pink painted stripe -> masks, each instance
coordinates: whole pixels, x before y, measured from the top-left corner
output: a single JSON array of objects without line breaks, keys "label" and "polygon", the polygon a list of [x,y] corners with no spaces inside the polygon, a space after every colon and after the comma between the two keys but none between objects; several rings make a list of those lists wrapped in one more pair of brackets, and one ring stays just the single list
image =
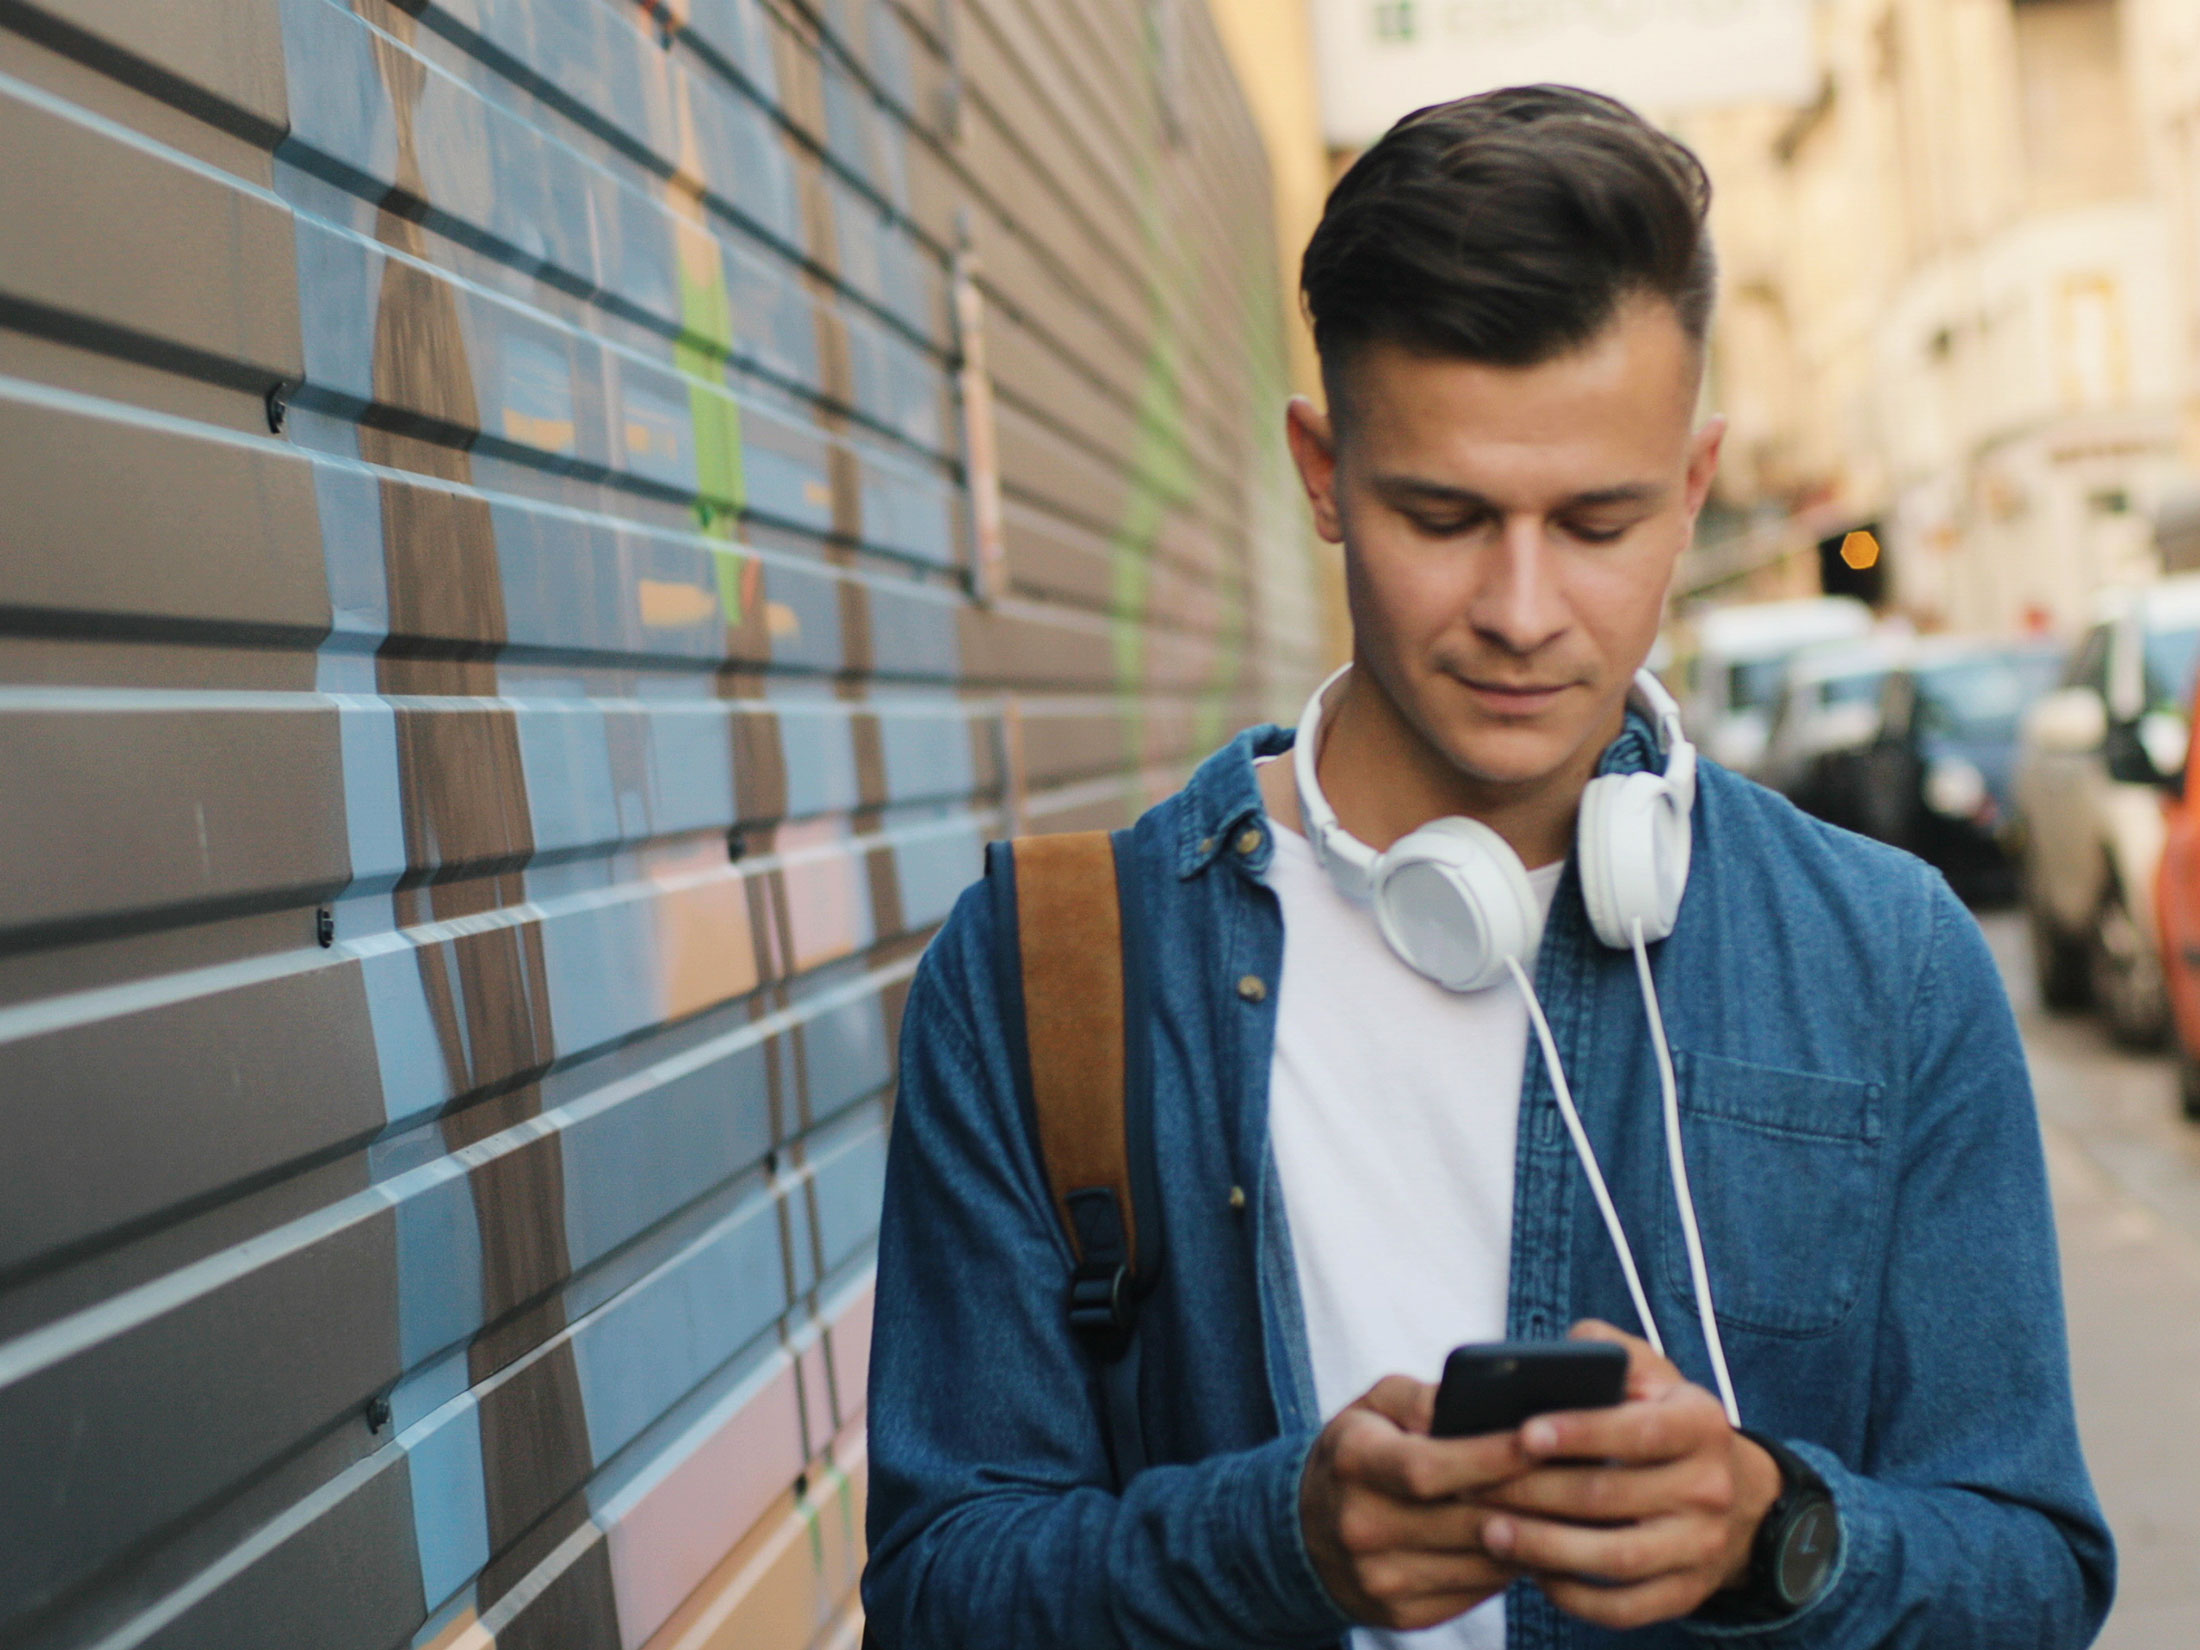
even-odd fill
[{"label": "pink painted stripe", "polygon": [[[833,1626],[861,1616],[856,1587],[863,1559],[860,1530],[868,1442],[859,1424],[835,1439],[830,1454],[845,1480],[825,1488],[821,1501],[795,1507],[746,1538],[755,1543],[737,1569],[702,1584],[711,1590],[691,1596],[672,1619],[680,1624],[676,1632],[669,1623],[643,1650],[710,1650],[728,1643],[730,1625],[739,1620],[752,1637],[742,1642],[743,1650],[763,1650],[754,1635],[760,1627],[770,1635],[769,1642],[786,1650],[801,1644],[805,1625],[829,1638]],[[810,1583],[807,1600],[791,1596],[786,1583],[790,1548],[802,1548]],[[852,1546],[834,1540],[836,1525],[856,1535]],[[760,1589],[767,1595],[762,1610],[756,1609]],[[826,1568],[816,1568],[822,1550]]]},{"label": "pink painted stripe", "polygon": [[623,1648],[637,1650],[803,1469],[802,1439],[793,1365],[783,1361],[778,1373],[747,1403],[700,1440],[613,1523],[606,1533]]},{"label": "pink painted stripe", "polygon": [[775,832],[774,845],[781,856],[781,886],[797,969],[805,970],[848,953],[871,938],[865,864],[845,847],[845,828],[835,819],[782,823]]},{"label": "pink painted stripe", "polygon": [[[800,1364],[782,1353],[777,1371],[730,1416],[715,1412],[666,1449],[668,1455],[686,1454],[622,1507],[607,1508],[606,1530],[623,1650],[638,1650],[804,1470],[804,1437],[796,1386],[813,1364],[822,1383],[821,1349],[813,1342]],[[873,1291],[867,1284],[824,1329],[833,1338],[836,1364],[845,1347],[856,1343],[867,1358]],[[812,1424],[820,1448],[831,1434],[821,1412]]]}]

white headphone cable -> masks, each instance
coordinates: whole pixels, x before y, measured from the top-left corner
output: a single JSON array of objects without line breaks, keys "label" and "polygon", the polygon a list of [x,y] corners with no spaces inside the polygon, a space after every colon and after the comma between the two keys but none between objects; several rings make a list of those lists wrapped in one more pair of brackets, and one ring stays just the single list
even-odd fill
[{"label": "white headphone cable", "polygon": [[1673,1063],[1654,986],[1640,918],[1635,919],[1632,930],[1633,952],[1659,1069],[1670,1171],[1684,1236],[1698,1312],[1723,1407],[1731,1425],[1739,1430],[1741,1419],[1714,1310],[1705,1257],[1687,1173],[1677,1100],[1677,1086]]},{"label": "white headphone cable", "polygon": [[1662,1357],[1666,1351],[1641,1283],[1632,1252],[1570,1092],[1550,1028],[1530,981],[1516,958],[1509,955],[1504,959],[1521,991],[1548,1067],[1556,1099],[1620,1262],[1632,1298],[1647,1340]]}]

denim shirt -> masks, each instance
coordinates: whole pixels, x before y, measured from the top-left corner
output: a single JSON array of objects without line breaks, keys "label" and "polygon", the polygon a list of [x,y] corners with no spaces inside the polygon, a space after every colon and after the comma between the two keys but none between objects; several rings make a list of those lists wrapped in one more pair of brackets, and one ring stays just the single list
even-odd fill
[{"label": "denim shirt", "polygon": [[[1725,1348],[1745,1425],[1786,1441],[1833,1489],[1844,1557],[1820,1599],[1788,1621],[1745,1629],[1687,1621],[1617,1635],[1562,1615],[1525,1582],[1507,1595],[1510,1646],[1684,1645],[1731,1638],[1764,1647],[2076,1647],[2091,1642],[2113,1593],[2113,1555],[2077,1439],[2044,1160],[2018,1033],[1980,931],[1938,876],[1913,858],[1813,821],[1767,791],[1703,762],[1693,818],[1693,867],[1675,930],[1651,958],[1678,1071],[1684,1138]],[[870,1383],[867,1614],[883,1649],[1336,1645],[1350,1626],[1313,1571],[1299,1526],[1299,1477],[1320,1422],[1266,1109],[1283,939],[1253,758],[1288,749],[1290,734],[1270,726],[1243,734],[1136,825],[1132,886],[1154,943],[1150,1062],[1167,1265],[1141,1319],[1139,1383],[1149,1468],[1116,1491],[1095,1380],[1064,1315],[1069,1258],[1009,1069],[991,962],[989,887],[969,889],[920,966],[906,1008],[882,1225]],[[1596,941],[1569,866],[1538,956],[1536,986],[1672,1356],[1689,1379],[1712,1386],[1665,1156],[1657,1074],[1631,956]],[[1590,1315],[1639,1333],[1628,1291],[1530,1039],[1517,1138],[1508,1333],[1550,1339]],[[1650,729],[1632,715],[1599,772],[1653,765]]]}]

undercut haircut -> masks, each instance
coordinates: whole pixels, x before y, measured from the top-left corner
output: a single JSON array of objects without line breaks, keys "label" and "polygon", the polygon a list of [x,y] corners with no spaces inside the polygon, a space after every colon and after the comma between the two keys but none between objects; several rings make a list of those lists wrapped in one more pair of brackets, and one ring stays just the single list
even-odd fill
[{"label": "undercut haircut", "polygon": [[1707,334],[1716,290],[1716,265],[1706,222],[1712,185],[1691,150],[1615,99],[1562,85],[1502,89],[1419,110],[1403,118],[1357,160],[1335,185],[1303,258],[1301,286],[1333,411],[1339,407],[1342,369],[1367,345],[1386,341],[1418,354],[1513,367],[1534,366],[1582,347],[1606,327],[1624,301],[1644,294],[1668,301],[1687,337],[1700,348]]}]

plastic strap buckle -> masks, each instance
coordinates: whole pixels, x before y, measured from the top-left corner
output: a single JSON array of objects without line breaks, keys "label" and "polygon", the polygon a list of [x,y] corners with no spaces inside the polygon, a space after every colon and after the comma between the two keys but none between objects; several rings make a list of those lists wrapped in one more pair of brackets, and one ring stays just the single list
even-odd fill
[{"label": "plastic strap buckle", "polygon": [[1103,1262],[1081,1264],[1072,1276],[1068,1319],[1074,1332],[1104,1358],[1119,1356],[1135,1327],[1136,1312],[1131,1271],[1126,1264]]}]

